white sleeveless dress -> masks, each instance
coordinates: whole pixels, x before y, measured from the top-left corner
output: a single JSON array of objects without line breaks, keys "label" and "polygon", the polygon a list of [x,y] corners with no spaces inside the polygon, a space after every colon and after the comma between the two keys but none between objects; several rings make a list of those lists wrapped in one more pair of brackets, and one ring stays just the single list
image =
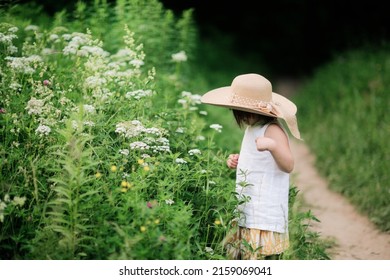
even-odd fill
[{"label": "white sleeveless dress", "polygon": [[[236,191],[238,199],[246,202],[239,204],[238,209],[240,215],[238,222],[238,227],[235,233],[228,235],[224,242],[227,246],[228,252],[231,258],[258,259],[260,255],[268,255],[279,254],[286,250],[289,246],[288,223],[289,173],[281,171],[273,158],[271,153],[267,151],[259,152],[256,147],[255,139],[260,136],[264,136],[266,130],[269,124],[262,126],[247,126],[242,142],[238,164],[236,172]],[[243,238],[252,246],[252,250],[245,250],[245,246],[240,242]]]}]

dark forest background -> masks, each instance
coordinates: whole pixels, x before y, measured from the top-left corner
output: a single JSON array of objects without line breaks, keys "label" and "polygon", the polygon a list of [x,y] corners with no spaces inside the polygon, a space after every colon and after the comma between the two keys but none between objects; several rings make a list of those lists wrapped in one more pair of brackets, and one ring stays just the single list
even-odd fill
[{"label": "dark forest background", "polygon": [[[331,0],[289,0],[255,1],[243,0],[230,2],[218,0],[211,1],[199,0],[182,1],[178,0],[160,0],[165,8],[173,10],[178,16],[183,10],[194,9],[194,18],[200,31],[200,37],[207,41],[218,40],[223,34],[230,38],[228,47],[238,55],[257,57],[276,75],[295,76],[308,75],[317,67],[329,60],[340,52],[351,49],[381,45],[390,40],[389,28],[390,28],[389,12],[386,1],[378,0],[365,1]],[[20,0],[4,0],[0,2],[10,2],[17,3],[34,2],[42,5],[48,14],[52,14],[63,9],[72,9],[77,0],[38,0],[34,1]],[[83,0],[87,3],[95,0]]]}]

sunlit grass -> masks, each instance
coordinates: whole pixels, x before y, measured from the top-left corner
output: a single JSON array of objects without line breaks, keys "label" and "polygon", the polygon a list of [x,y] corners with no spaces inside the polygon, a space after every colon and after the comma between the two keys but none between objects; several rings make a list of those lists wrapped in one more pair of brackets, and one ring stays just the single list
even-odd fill
[{"label": "sunlit grass", "polygon": [[388,144],[390,128],[390,117],[388,113],[390,98],[388,91],[390,83],[390,52],[387,46],[377,48],[369,48],[341,54],[332,62],[322,67],[307,83],[296,98],[300,111],[303,136],[316,155],[318,169],[330,181],[330,187],[346,196],[361,212],[365,214],[381,229],[385,231],[390,230],[390,193],[389,188],[390,148]]}]

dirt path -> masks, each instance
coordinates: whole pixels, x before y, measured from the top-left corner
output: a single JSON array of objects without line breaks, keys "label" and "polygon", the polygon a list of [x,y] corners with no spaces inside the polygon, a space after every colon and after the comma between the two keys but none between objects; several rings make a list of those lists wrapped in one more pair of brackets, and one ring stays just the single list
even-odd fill
[{"label": "dirt path", "polygon": [[336,245],[329,253],[332,259],[339,260],[390,260],[390,234],[383,233],[376,229],[367,217],[360,215],[355,209],[344,197],[337,193],[329,190],[327,181],[319,175],[314,165],[315,159],[305,143],[292,140],[291,147],[295,157],[295,168],[292,175],[292,181],[298,188],[303,199],[307,204],[307,206],[320,221],[320,223],[313,223],[313,230],[317,231],[323,238],[333,240]]},{"label": "dirt path", "polygon": [[[292,176],[292,182],[297,186],[300,191],[299,195],[307,206],[320,221],[320,223],[313,223],[312,229],[319,233],[325,239],[329,239],[335,242],[335,246],[328,253],[333,260],[390,260],[390,234],[381,232],[370,222],[368,218],[358,213],[354,207],[341,195],[328,189],[328,182],[320,176],[315,166],[315,158],[304,141],[291,140],[291,148],[295,157],[295,167]],[[292,80],[281,80],[276,84],[275,91],[282,93],[289,98],[296,92],[300,84]]]}]

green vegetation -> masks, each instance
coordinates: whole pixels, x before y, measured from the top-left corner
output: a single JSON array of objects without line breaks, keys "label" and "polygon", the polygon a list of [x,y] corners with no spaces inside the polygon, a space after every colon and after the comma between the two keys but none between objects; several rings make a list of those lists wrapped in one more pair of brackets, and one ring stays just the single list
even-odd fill
[{"label": "green vegetation", "polygon": [[332,189],[341,193],[348,198],[363,213],[368,216],[383,231],[390,231],[390,148],[389,144],[390,130],[390,117],[389,113],[390,101],[389,89],[390,85],[390,48],[385,45],[376,48],[370,47],[352,51],[338,56],[333,61],[319,69],[315,75],[306,84],[297,96],[296,101],[300,109],[299,116],[303,137],[316,155],[318,168],[329,181]]},{"label": "green vegetation", "polygon": [[[225,165],[227,147],[221,144],[229,139],[232,147],[237,147],[241,138],[234,124],[227,122],[222,134],[216,125],[221,116],[200,104],[198,93],[215,86],[204,77],[211,77],[215,70],[206,71],[205,63],[197,58],[199,44],[190,9],[176,19],[171,11],[163,9],[159,2],[154,0],[119,0],[110,5],[105,1],[96,0],[91,7],[79,2],[74,13],[59,12],[51,19],[42,15],[39,7],[25,6],[14,6],[0,12],[0,95],[0,259],[225,259],[221,242],[229,228],[237,202],[233,194],[234,186],[233,173]],[[310,212],[302,213],[296,200],[297,188],[291,185],[290,198],[290,229],[291,249],[282,256],[286,259],[327,259],[326,246],[309,227],[316,219]]]}]

